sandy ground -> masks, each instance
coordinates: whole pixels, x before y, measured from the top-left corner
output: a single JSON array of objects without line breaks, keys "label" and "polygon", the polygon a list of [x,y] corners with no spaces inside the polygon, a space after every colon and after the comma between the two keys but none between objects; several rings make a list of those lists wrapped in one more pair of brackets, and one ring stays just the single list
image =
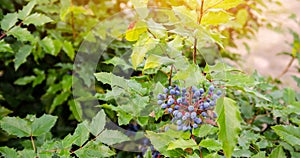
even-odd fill
[{"label": "sandy ground", "polygon": [[[300,20],[300,0],[281,0],[283,6],[279,7],[273,6],[268,7],[273,11],[266,13],[265,17],[274,21],[281,22],[283,30],[280,32],[272,30],[265,28],[261,28],[257,34],[256,38],[251,40],[237,41],[240,43],[247,42],[251,49],[249,54],[242,45],[236,50],[242,55],[243,59],[243,65],[242,69],[251,74],[255,69],[261,74],[265,76],[270,76],[275,77],[279,75],[284,69],[290,60],[290,56],[281,55],[277,55],[277,53],[284,52],[291,52],[291,48],[288,43],[294,40],[293,39],[292,35],[288,33],[288,28],[292,29],[300,34],[300,26],[294,21],[287,18],[293,13],[297,14],[297,19]],[[296,83],[291,77],[291,75],[295,75],[300,77],[300,73],[298,73],[296,67],[298,64],[297,60],[295,60],[293,65],[285,75],[281,77],[283,83],[283,87],[289,86],[295,88],[298,92],[300,89]]]}]

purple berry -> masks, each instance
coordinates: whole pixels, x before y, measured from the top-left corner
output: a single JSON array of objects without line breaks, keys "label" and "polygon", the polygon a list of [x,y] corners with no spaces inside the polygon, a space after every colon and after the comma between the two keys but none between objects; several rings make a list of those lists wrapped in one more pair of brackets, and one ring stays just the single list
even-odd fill
[{"label": "purple berry", "polygon": [[201,96],[200,91],[195,91],[194,93],[194,97],[200,97]]},{"label": "purple berry", "polygon": [[177,101],[177,103],[180,103],[178,104],[182,103],[182,98],[178,98]]},{"label": "purple berry", "polygon": [[182,130],[182,126],[177,126],[177,130]]},{"label": "purple berry", "polygon": [[202,112],[201,114],[204,118],[205,116],[206,118],[207,114],[206,112]]},{"label": "purple berry", "polygon": [[197,124],[193,124],[193,128],[198,128],[198,125]]},{"label": "purple berry", "polygon": [[183,131],[187,131],[188,129],[188,127],[184,125],[182,128]]},{"label": "purple berry", "polygon": [[186,88],[182,88],[182,92],[185,93],[186,92]]},{"label": "purple berry", "polygon": [[215,106],[215,101],[212,101],[208,104],[210,104],[210,106]]},{"label": "purple berry", "polygon": [[162,104],[161,107],[163,109],[165,109],[167,106],[167,104]]},{"label": "purple berry", "polygon": [[186,116],[188,119],[190,117],[190,113],[188,112],[186,112],[184,116]]},{"label": "purple berry", "polygon": [[207,108],[208,108],[210,104],[207,102],[205,102],[203,106],[205,110]]},{"label": "purple berry", "polygon": [[181,95],[180,94],[180,93],[177,89],[175,92],[176,97],[177,96]]},{"label": "purple berry", "polygon": [[179,110],[180,106],[176,105],[174,107],[175,110]]},{"label": "purple berry", "polygon": [[218,116],[214,111],[213,116],[213,118],[217,118]]},{"label": "purple berry", "polygon": [[182,116],[182,120],[186,120],[188,118],[186,116]]},{"label": "purple berry", "polygon": [[158,94],[157,97],[158,100],[163,100],[164,98],[162,94]]}]

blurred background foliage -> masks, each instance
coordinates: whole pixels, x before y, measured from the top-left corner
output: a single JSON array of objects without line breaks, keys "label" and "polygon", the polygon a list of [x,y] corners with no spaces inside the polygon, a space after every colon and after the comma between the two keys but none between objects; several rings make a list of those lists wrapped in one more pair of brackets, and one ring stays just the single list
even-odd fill
[{"label": "blurred background foliage", "polygon": [[[132,3],[125,0],[37,0],[33,1],[15,0],[1,0],[0,9],[1,31],[0,38],[0,119],[6,115],[24,117],[28,114],[35,114],[38,116],[47,113],[58,116],[58,122],[52,130],[55,137],[62,137],[74,130],[76,126],[81,119],[76,112],[76,105],[73,101],[72,94],[72,76],[75,75],[83,76],[85,74],[73,74],[73,62],[80,45],[84,40],[93,41],[95,37],[91,36],[89,33],[99,22],[112,16],[126,9],[133,9]],[[225,49],[221,49],[216,46],[206,48],[208,53],[221,53],[222,57],[235,61],[239,60],[239,55],[229,51],[227,48],[236,47],[236,42],[238,39],[253,38],[258,29],[265,26],[278,27],[266,19],[262,18],[264,13],[268,8],[269,3],[280,5],[280,2],[273,0],[246,0],[237,7],[227,10],[236,18],[226,25],[218,26],[211,26],[211,29],[221,33],[224,37],[222,40]],[[103,63],[104,60],[108,60],[117,54],[119,55],[132,49],[129,41],[115,41],[108,49],[109,55],[99,61],[98,70],[108,71],[112,69],[113,65],[108,63]],[[196,10],[196,0],[171,0],[167,1],[149,0],[148,5],[155,8],[170,8],[173,6],[184,6],[191,10]],[[23,9],[27,4],[27,10],[32,10],[29,16],[36,13],[37,20],[27,22],[21,18],[15,18],[15,13]],[[19,141],[11,137],[4,132],[0,130],[0,146],[5,145],[13,146]],[[251,119],[254,115],[242,103],[246,96],[241,96],[241,106],[243,111],[245,111],[245,117]],[[108,88],[98,83],[96,89],[100,92]],[[292,51],[292,57],[299,60],[299,52],[295,56]],[[4,22],[6,18],[15,20],[8,23]],[[267,85],[270,91],[276,89]],[[295,41],[300,39],[295,33]],[[109,25],[115,25],[118,23],[110,23]],[[104,33],[96,32],[100,36]],[[299,84],[299,78],[295,77]],[[279,97],[285,94],[278,94]],[[259,113],[264,113],[257,109]],[[88,82],[87,80],[80,82]]]}]

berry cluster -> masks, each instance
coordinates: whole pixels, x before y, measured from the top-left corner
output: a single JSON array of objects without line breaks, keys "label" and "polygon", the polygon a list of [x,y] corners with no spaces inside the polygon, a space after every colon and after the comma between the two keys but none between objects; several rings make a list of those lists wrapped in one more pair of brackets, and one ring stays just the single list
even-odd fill
[{"label": "berry cluster", "polygon": [[173,117],[172,122],[177,124],[177,129],[185,131],[187,130],[191,130],[192,128],[196,128],[206,120],[204,119],[213,119],[217,118],[217,114],[213,111],[216,104],[216,100],[223,94],[220,90],[216,90],[214,86],[210,85],[206,90],[202,88],[199,89],[195,87],[183,88],[181,89],[177,86],[165,88],[163,91],[164,93],[157,96],[158,101],[157,102],[165,112],[167,114],[169,114]]}]

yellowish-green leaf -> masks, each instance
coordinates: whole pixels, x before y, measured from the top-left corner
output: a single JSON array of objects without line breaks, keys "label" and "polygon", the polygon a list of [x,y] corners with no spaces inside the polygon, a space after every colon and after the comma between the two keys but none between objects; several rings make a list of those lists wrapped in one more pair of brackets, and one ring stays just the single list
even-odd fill
[{"label": "yellowish-green leaf", "polygon": [[243,2],[243,0],[206,0],[204,3],[204,10],[206,10],[212,8],[219,8],[224,9],[226,10],[237,6]]},{"label": "yellowish-green leaf", "polygon": [[24,6],[22,10],[18,12],[18,18],[22,20],[24,20],[31,12],[33,8],[36,4],[36,0],[34,0],[30,1],[25,7]]},{"label": "yellowish-green leaf", "polygon": [[232,16],[227,12],[221,9],[211,9],[205,14],[204,15],[202,19],[201,24],[206,25],[217,25],[226,23],[232,19]]},{"label": "yellowish-green leaf", "polygon": [[279,146],[275,148],[269,156],[269,158],[285,158],[286,156],[284,151],[282,147],[283,146]]},{"label": "yellowish-green leaf", "polygon": [[72,43],[68,41],[64,41],[62,48],[63,48],[64,52],[68,55],[71,60],[73,60],[75,55],[75,52],[72,44],[70,44]]},{"label": "yellowish-green leaf", "polygon": [[152,68],[156,68],[162,65],[165,65],[174,63],[175,61],[167,57],[158,56],[158,55],[151,54],[146,60],[145,67],[144,65],[144,70],[147,69]]},{"label": "yellowish-green leaf", "polygon": [[73,100],[69,100],[68,102],[69,108],[71,111],[73,115],[77,121],[82,121],[82,109],[80,103],[76,102]]},{"label": "yellowish-green leaf", "polygon": [[35,13],[29,16],[24,19],[23,23],[26,25],[32,24],[38,26],[44,25],[46,23],[52,22],[53,20],[47,16],[43,14],[37,13]]},{"label": "yellowish-green leaf", "polygon": [[236,16],[236,22],[241,26],[239,27],[243,27],[245,24],[248,18],[248,11],[246,9],[242,9],[240,10],[239,10]]},{"label": "yellowish-green leaf", "polygon": [[281,139],[282,139],[293,146],[298,145],[300,144],[300,127],[297,127],[289,125],[275,125],[277,126],[273,126],[272,128],[275,132],[275,133],[281,137]]},{"label": "yellowish-green leaf", "polygon": [[144,37],[140,40],[134,45],[132,54],[131,55],[132,64],[134,69],[135,69],[143,62],[147,52],[154,48],[156,46],[157,42],[157,41],[152,38],[149,37],[149,36],[145,36],[147,37]]},{"label": "yellowish-green leaf", "polygon": [[20,78],[17,79],[14,83],[14,84],[19,85],[25,85],[34,81],[36,77],[32,75],[33,76],[27,76]]},{"label": "yellowish-green leaf", "polygon": [[135,24],[131,24],[135,26],[134,27],[127,30],[125,35],[125,39],[129,41],[137,41],[139,39],[140,35],[147,31],[147,24],[141,21],[136,22]]},{"label": "yellowish-green leaf", "polygon": [[181,70],[177,73],[176,74],[173,78],[175,80],[184,80],[185,82],[185,86],[187,87],[200,84],[201,83],[204,81],[204,76],[203,76],[201,71],[198,66],[197,66],[193,64],[191,65],[189,65],[187,69]]},{"label": "yellowish-green leaf", "polygon": [[183,149],[184,150],[188,148],[197,149],[198,147],[195,141],[192,139],[185,140],[181,138],[178,138],[180,139],[171,142],[168,147],[167,150],[173,150],[177,148]]},{"label": "yellowish-green leaf", "polygon": [[149,11],[147,7],[148,0],[130,0],[133,5],[139,16],[143,19],[147,17],[149,13]]}]

